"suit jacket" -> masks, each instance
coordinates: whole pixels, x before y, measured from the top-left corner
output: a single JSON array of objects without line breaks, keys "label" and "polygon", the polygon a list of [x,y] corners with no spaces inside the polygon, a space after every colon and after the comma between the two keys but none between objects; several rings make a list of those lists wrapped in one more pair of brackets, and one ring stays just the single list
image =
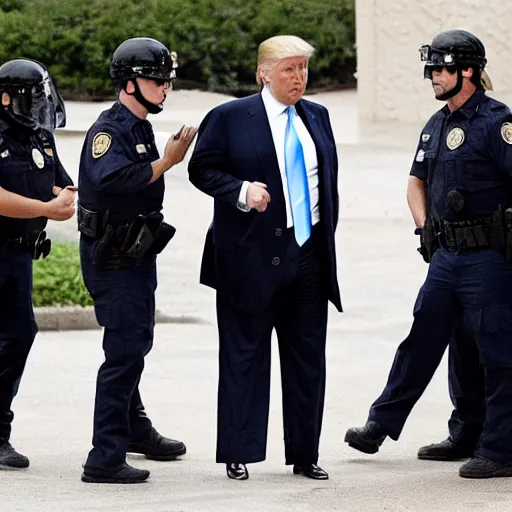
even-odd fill
[{"label": "suit jacket", "polygon": [[[259,312],[268,305],[286,269],[280,263],[285,260],[287,245],[285,234],[287,223],[282,181],[270,127],[261,94],[255,95],[223,104],[209,112],[199,127],[197,142],[188,167],[190,181],[199,189],[214,198],[214,216],[206,237],[201,270],[201,283],[227,293],[238,308],[248,312]],[[336,148],[327,110],[321,105],[302,99],[296,105],[296,109],[315,143],[319,169],[319,201],[323,240],[322,263],[328,290],[328,297],[338,310],[342,311],[336,268],[335,237],[339,206],[337,183],[338,166]],[[271,199],[266,211],[262,214],[254,210],[248,213],[236,208],[243,181],[259,181],[267,184]]]}]

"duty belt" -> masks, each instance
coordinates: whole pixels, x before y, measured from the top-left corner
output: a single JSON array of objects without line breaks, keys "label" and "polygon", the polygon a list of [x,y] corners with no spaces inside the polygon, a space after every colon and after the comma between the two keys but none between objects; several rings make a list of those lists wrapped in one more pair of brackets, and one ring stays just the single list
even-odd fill
[{"label": "duty belt", "polygon": [[160,253],[174,235],[176,229],[163,221],[163,215],[159,212],[138,215],[128,223],[122,224],[112,224],[109,219],[109,212],[100,213],[89,210],[79,205],[77,217],[79,231],[95,241],[94,253],[92,257],[92,263],[104,268],[115,269],[142,263],[145,258]]},{"label": "duty belt", "polygon": [[33,259],[36,260],[41,257],[46,258],[51,250],[51,240],[46,237],[46,231],[42,230],[42,231],[35,232],[28,235],[13,236],[5,238],[0,238],[0,251],[14,249],[21,251],[28,251]]},{"label": "duty belt", "polygon": [[481,248],[489,248],[502,249],[505,244],[505,233],[503,220],[500,212],[497,212],[490,216],[477,219],[457,222],[438,221],[434,223],[440,237],[440,241],[443,246],[450,251],[459,251],[464,249]]}]

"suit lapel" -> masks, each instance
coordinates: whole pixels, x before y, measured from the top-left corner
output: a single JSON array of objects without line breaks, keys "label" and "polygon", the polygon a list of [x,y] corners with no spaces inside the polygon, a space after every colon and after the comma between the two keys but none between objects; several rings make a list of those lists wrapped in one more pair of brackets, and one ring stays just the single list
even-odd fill
[{"label": "suit lapel", "polygon": [[276,168],[279,170],[278,162],[271,131],[264,105],[260,94],[253,96],[254,100],[247,112],[247,127],[251,136],[258,157],[263,170],[265,171]]},{"label": "suit lapel", "polygon": [[304,102],[301,100],[296,105],[296,109],[299,116],[304,123],[309,133],[312,138],[316,148],[319,169],[324,166],[325,158],[325,143],[322,137],[322,132],[319,127],[315,116]]},{"label": "suit lapel", "polygon": [[283,185],[273,138],[265,108],[260,94],[253,96],[254,99],[247,112],[247,127],[254,145],[261,166],[263,178],[268,187],[272,200],[270,204],[271,208],[279,211],[280,207],[285,213],[285,204],[283,190]]}]

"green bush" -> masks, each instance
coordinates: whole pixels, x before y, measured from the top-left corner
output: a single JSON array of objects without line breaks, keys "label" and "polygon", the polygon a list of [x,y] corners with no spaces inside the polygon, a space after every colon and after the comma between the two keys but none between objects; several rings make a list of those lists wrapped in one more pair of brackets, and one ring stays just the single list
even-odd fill
[{"label": "green bush", "polygon": [[108,0],[0,0],[0,63],[15,57],[23,56],[37,59],[48,65],[65,97],[103,97],[113,92],[108,73],[111,53],[126,38],[140,36],[154,37],[178,52],[180,65],[178,87],[200,84],[210,90],[240,93],[255,89],[254,76],[258,43],[271,36],[281,34],[292,34],[302,37],[318,49],[310,64],[310,86],[323,87],[333,84],[353,84],[355,64],[355,0]]},{"label": "green bush", "polygon": [[78,246],[74,243],[53,243],[51,252],[46,259],[35,260],[33,264],[33,302],[35,307],[48,306],[56,306],[75,305],[86,306],[94,304],[84,285],[81,273]]}]

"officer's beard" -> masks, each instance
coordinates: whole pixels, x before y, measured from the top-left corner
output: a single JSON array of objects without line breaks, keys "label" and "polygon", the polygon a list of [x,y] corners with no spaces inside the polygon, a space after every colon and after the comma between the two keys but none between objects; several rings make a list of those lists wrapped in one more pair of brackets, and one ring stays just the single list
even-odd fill
[{"label": "officer's beard", "polygon": [[[457,94],[462,90],[463,83],[462,70],[457,68],[457,82],[455,86],[451,89],[440,94],[435,94],[435,98],[440,101],[446,101],[453,97]],[[432,84],[435,84],[434,79]]]},{"label": "officer's beard", "polygon": [[136,100],[151,114],[156,114],[160,113],[163,109],[163,104],[155,104],[148,101],[143,95],[136,80],[132,80],[135,89],[133,93],[126,93],[132,95],[133,95]]}]

